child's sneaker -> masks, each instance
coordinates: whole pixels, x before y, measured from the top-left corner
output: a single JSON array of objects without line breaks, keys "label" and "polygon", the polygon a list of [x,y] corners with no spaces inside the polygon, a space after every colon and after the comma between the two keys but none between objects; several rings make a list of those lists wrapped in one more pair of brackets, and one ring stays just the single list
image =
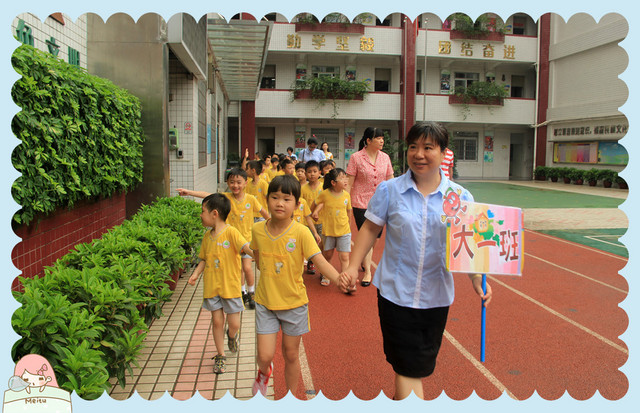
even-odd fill
[{"label": "child's sneaker", "polygon": [[253,384],[252,395],[255,396],[259,392],[266,398],[268,382],[273,370],[273,364],[272,362],[266,375],[262,373],[262,372],[258,367],[258,374]]},{"label": "child's sneaker", "polygon": [[242,291],[242,299],[245,306],[246,308],[248,305],[248,301],[250,297],[249,293],[245,291]]},{"label": "child's sneaker", "polygon": [[312,263],[314,262],[309,261],[307,264],[307,271],[305,271],[309,274],[313,274],[312,275],[316,273],[314,264]]},{"label": "child's sneaker", "polygon": [[233,339],[229,334],[229,329],[227,329],[228,345],[229,351],[235,353],[238,351],[239,341],[239,335],[238,331]]},{"label": "child's sneaker", "polygon": [[246,304],[246,307],[252,310],[255,309],[255,302],[254,297],[255,293],[253,292],[251,292],[247,294],[248,296]]},{"label": "child's sneaker", "polygon": [[213,370],[215,374],[221,374],[225,372],[226,370],[225,365],[226,357],[221,355],[217,355],[213,357],[214,361],[214,365]]},{"label": "child's sneaker", "polygon": [[324,276],[323,275],[320,282],[322,286],[329,286],[330,284],[330,280]]}]

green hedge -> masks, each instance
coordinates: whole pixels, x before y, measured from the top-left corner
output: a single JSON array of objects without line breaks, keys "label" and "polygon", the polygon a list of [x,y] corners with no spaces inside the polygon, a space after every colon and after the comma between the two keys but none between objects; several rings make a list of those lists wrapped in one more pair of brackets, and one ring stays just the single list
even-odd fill
[{"label": "green hedge", "polygon": [[[185,262],[194,252],[194,247],[185,245],[186,240],[198,244],[204,232],[199,216],[202,209],[198,203],[178,197],[157,200],[152,206],[142,208],[135,216],[109,231],[100,239],[80,245],[45,270],[45,276],[37,278],[20,278],[25,291],[13,293],[22,306],[13,313],[12,326],[21,337],[12,347],[12,357],[16,361],[28,353],[40,354],[51,362],[60,386],[86,399],[95,399],[110,387],[108,379],[115,376],[122,387],[126,384],[126,372],[130,374],[142,349],[148,325],[153,319],[162,316],[161,305],[170,299],[172,293],[168,287],[171,273],[184,266]],[[182,214],[179,231],[172,230],[176,225],[176,213]]]},{"label": "green hedge", "polygon": [[12,99],[22,110],[12,119],[12,132],[23,142],[13,150],[12,163],[21,174],[12,187],[12,196],[22,208],[14,217],[15,222],[27,224],[40,214],[47,214],[62,206],[71,206],[78,200],[101,196],[107,197],[117,192],[130,189],[142,181],[143,162],[142,155],[143,132],[141,126],[141,106],[137,98],[109,81],[88,74],[83,70],[27,45],[21,45],[12,55],[12,66],[22,77],[12,87]]}]

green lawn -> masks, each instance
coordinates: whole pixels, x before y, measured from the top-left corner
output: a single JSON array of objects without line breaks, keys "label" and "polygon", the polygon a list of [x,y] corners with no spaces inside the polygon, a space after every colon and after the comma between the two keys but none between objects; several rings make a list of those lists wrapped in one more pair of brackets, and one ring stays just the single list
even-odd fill
[{"label": "green lawn", "polygon": [[524,208],[613,208],[617,207],[625,201],[622,199],[552,190],[533,188],[517,185],[487,182],[463,182],[462,185],[472,193],[476,202]]},{"label": "green lawn", "polygon": [[626,229],[582,229],[580,230],[540,230],[539,232],[581,244],[628,258],[628,249],[618,240],[626,231]]}]

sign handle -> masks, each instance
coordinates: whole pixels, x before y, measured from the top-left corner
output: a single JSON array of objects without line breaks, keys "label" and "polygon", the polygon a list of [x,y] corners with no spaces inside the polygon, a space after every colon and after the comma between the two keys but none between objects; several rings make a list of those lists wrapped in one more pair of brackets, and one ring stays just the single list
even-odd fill
[{"label": "sign handle", "polygon": [[[486,300],[482,299],[481,314],[481,348],[480,361],[483,362],[485,361],[485,353],[486,331],[486,312],[485,301]],[[482,274],[482,286],[483,294],[486,294],[487,289],[486,288],[486,274]]]}]

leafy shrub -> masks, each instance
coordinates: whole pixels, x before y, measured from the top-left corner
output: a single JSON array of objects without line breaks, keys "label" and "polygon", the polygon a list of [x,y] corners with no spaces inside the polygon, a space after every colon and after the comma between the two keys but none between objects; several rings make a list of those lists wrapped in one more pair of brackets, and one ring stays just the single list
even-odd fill
[{"label": "leafy shrub", "polygon": [[[132,366],[137,366],[137,358],[141,353],[148,323],[162,315],[162,304],[170,299],[172,293],[166,283],[172,272],[181,267],[194,248],[186,242],[199,244],[203,231],[199,216],[200,206],[196,202],[176,197],[172,200],[160,199],[153,205],[141,208],[136,215],[92,242],[81,244],[46,269],[43,277],[20,279],[24,290],[13,294],[22,305],[12,316],[12,327],[21,337],[11,349],[14,361],[29,353],[41,354],[51,362],[61,387],[76,392],[85,399],[95,399],[110,387],[109,378],[115,376],[122,387],[126,384],[126,374],[133,375]],[[170,229],[180,225],[179,232]]]},{"label": "leafy shrub", "polygon": [[18,224],[27,224],[40,214],[47,214],[62,206],[71,206],[79,200],[100,196],[107,197],[117,192],[130,189],[142,181],[142,144],[144,139],[141,126],[141,106],[137,98],[109,81],[87,74],[86,71],[27,45],[21,45],[12,55],[12,65],[22,77],[12,87],[12,99],[22,110],[12,119],[12,132],[23,142],[15,148],[12,155],[13,166],[22,174],[12,185],[12,195],[22,209],[13,217]]},{"label": "leafy shrub", "polygon": [[535,171],[534,169],[534,174],[536,178],[544,178],[548,177],[548,172],[550,168],[549,168],[545,166],[536,166]]},{"label": "leafy shrub", "polygon": [[590,168],[592,169],[586,170],[584,172],[584,180],[589,182],[590,181],[597,181],[598,179],[599,170],[595,168]]}]

